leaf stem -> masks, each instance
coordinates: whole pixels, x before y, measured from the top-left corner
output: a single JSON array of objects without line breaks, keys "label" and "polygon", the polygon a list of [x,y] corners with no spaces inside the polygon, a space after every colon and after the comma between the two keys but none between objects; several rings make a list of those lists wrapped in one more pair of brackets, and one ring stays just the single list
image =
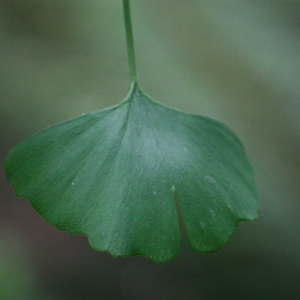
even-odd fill
[{"label": "leaf stem", "polygon": [[131,21],[130,10],[129,0],[123,0],[123,7],[125,26],[126,36],[127,46],[128,58],[129,68],[130,82],[133,84],[137,84],[136,64],[135,59],[134,47],[133,36]]}]

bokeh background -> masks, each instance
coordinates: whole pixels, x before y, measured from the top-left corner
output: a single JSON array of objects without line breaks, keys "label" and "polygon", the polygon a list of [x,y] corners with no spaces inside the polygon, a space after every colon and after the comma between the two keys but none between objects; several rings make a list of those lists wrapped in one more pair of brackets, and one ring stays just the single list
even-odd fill
[{"label": "bokeh background", "polygon": [[128,72],[121,0],[63,0],[0,0],[0,271],[0,299],[7,300],[40,299],[44,300],[117,299],[300,299],[300,155],[300,0],[167,0],[161,1],[149,0],[131,1],[139,78],[142,88],[155,99],[182,110],[215,118],[225,123],[235,131],[244,144],[255,170],[262,204],[259,220],[240,224],[237,232],[223,249],[213,254],[196,253],[188,244],[184,244],[178,258],[160,267],[148,259],[140,257],[116,259],[107,254],[91,250],[85,237],[69,235],[56,229],[43,221],[26,200],[16,198],[11,187],[6,180],[3,168],[4,158],[12,147],[39,130],[62,120],[118,103],[125,97],[128,89]]}]

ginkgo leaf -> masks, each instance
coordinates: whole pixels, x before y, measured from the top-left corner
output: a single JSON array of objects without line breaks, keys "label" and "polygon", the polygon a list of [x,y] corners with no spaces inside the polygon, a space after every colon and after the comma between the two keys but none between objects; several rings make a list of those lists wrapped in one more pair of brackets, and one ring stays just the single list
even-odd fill
[{"label": "ginkgo leaf", "polygon": [[27,198],[44,219],[61,230],[74,234],[83,234],[87,236],[92,247],[97,250],[110,252],[114,257],[140,255],[149,257],[158,263],[163,263],[175,257],[179,250],[180,242],[180,232],[178,219],[182,218],[187,236],[195,249],[204,252],[216,250],[227,242],[241,220],[252,220],[256,218],[259,204],[252,168],[245,154],[243,147],[233,132],[224,125],[211,119],[178,111],[162,105],[146,96],[136,85],[132,85],[131,91],[125,100],[116,106],[84,115],[50,127],[36,134],[15,147],[9,154],[5,162],[6,176],[15,189],[17,196]]}]

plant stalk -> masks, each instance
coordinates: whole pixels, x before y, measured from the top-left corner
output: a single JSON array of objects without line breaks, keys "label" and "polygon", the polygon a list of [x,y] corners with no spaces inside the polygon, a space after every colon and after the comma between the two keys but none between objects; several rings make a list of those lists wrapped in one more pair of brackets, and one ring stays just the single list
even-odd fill
[{"label": "plant stalk", "polygon": [[131,21],[129,0],[123,0],[123,7],[125,26],[126,37],[127,47],[128,57],[129,69],[130,83],[133,84],[137,84],[136,64],[135,59],[134,47],[133,36]]}]

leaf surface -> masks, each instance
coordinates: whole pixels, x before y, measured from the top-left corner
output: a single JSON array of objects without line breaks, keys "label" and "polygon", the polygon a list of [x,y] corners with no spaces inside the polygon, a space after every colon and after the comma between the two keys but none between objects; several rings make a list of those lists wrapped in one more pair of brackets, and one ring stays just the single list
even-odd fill
[{"label": "leaf surface", "polygon": [[15,188],[17,196],[29,199],[32,205],[44,219],[61,230],[74,234],[83,234],[87,236],[92,247],[97,250],[110,252],[114,257],[140,255],[149,257],[158,263],[163,263],[175,257],[179,250],[180,242],[179,220],[182,218],[187,236],[195,249],[204,252],[217,250],[227,242],[241,220],[252,220],[256,218],[259,204],[252,168],[245,154],[243,147],[233,132],[224,125],[209,118],[184,113],[159,104],[144,94],[137,86],[133,86],[127,98],[117,106],[87,114],[50,127],[38,133],[16,146],[9,154],[5,162],[7,178]]}]

